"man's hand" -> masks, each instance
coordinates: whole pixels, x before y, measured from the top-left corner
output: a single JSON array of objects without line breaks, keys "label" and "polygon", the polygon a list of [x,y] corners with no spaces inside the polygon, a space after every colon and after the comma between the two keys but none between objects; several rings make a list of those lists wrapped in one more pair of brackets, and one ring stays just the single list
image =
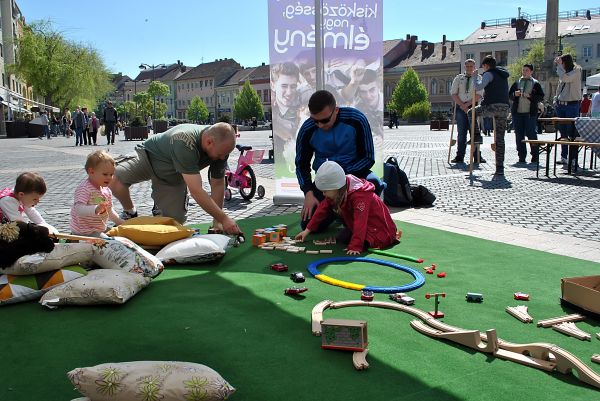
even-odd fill
[{"label": "man's hand", "polygon": [[301,217],[303,221],[311,218],[314,210],[319,203],[318,199],[315,197],[313,191],[311,190],[306,193],[305,196]]},{"label": "man's hand", "polygon": [[310,233],[311,231],[307,229],[303,230],[303,231],[296,235],[294,239],[297,241],[304,242],[306,238]]},{"label": "man's hand", "polygon": [[229,217],[227,217],[221,222],[223,229],[223,231],[227,234],[243,234],[239,227],[235,221]]}]

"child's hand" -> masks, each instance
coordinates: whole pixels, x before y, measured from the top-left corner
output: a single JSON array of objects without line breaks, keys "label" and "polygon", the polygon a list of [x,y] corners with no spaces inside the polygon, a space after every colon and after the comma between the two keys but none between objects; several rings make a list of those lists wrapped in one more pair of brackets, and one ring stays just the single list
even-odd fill
[{"label": "child's hand", "polygon": [[310,232],[310,231],[306,229],[296,235],[294,239],[301,242],[305,242],[304,241],[309,234]]},{"label": "child's hand", "polygon": [[108,202],[102,202],[96,206],[95,211],[96,215],[98,215],[105,214],[108,210]]},{"label": "child's hand", "polygon": [[347,255],[354,255],[352,256],[360,255],[361,252],[360,251],[350,250],[348,248],[347,253]]}]

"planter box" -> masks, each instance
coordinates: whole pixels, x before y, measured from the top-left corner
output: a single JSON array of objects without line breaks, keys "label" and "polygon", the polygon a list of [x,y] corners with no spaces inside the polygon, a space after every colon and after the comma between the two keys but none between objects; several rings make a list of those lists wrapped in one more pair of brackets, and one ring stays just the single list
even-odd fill
[{"label": "planter box", "polygon": [[448,130],[449,128],[450,121],[448,120],[433,120],[431,121],[430,122],[430,130]]},{"label": "planter box", "polygon": [[600,276],[583,276],[585,277],[561,278],[561,285],[562,301],[565,301],[574,306],[581,308],[598,316],[600,315]]},{"label": "planter box", "polygon": [[125,139],[128,140],[144,140],[148,138],[148,132],[147,127],[125,127],[124,130]]},{"label": "planter box", "polygon": [[5,123],[7,135],[8,138],[37,138],[43,134],[43,129],[41,125],[35,124],[30,124],[29,122],[19,121],[6,121]]},{"label": "planter box", "polygon": [[157,120],[158,121],[153,121],[153,128],[154,134],[162,133],[163,132],[167,131],[168,127],[168,123],[167,121]]}]

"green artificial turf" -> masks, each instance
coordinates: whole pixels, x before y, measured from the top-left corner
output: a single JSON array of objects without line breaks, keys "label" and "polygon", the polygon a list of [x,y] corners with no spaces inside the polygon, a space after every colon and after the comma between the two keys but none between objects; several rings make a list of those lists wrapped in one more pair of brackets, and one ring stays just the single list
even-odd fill
[{"label": "green artificial turf", "polygon": [[[62,307],[51,312],[34,302],[0,307],[2,339],[0,401],[69,400],[78,396],[65,375],[73,368],[111,362],[142,360],[169,360],[198,362],[214,368],[238,390],[230,400],[506,400],[521,399],[584,400],[600,399],[600,391],[566,374],[545,372],[500,359],[448,342],[432,339],[413,330],[408,323],[415,318],[396,311],[364,307],[327,310],[324,317],[368,320],[369,356],[370,369],[356,372],[352,364],[352,353],[320,349],[321,339],[312,335],[310,321],[312,306],[323,300],[358,300],[361,293],[329,285],[310,277],[305,265],[323,256],[253,249],[250,239],[253,229],[281,223],[288,224],[290,234],[298,233],[298,215],[248,219],[239,223],[249,240],[238,248],[232,248],[219,263],[194,266],[171,266],[126,305],[115,307]],[[590,343],[521,322],[506,313],[504,307],[526,304],[535,321],[570,313],[559,304],[561,277],[598,274],[598,264],[399,222],[405,234],[393,251],[426,259],[423,265],[375,255],[370,256],[417,268],[436,262],[438,271],[447,272],[447,278],[426,275],[426,285],[408,294],[416,299],[416,308],[433,310],[433,300],[424,299],[427,292],[446,292],[440,306],[449,325],[483,331],[495,327],[500,338],[516,343],[549,342],[567,349],[600,374],[600,366],[589,361],[592,354],[600,352],[596,335]],[[339,263],[320,266],[323,273],[342,280],[372,285],[402,285],[413,280],[408,274],[375,264]],[[292,271],[303,271],[309,291],[295,298],[282,295],[285,288],[295,285],[288,277]],[[600,332],[599,322],[589,319],[576,325],[589,333]],[[480,292],[485,297],[482,304],[466,303],[466,292]],[[268,268],[274,261],[288,264],[290,271],[282,274]],[[329,232],[309,237],[308,249],[320,249],[311,240],[335,235],[333,227]],[[529,303],[511,299],[517,290],[531,294]],[[324,247],[334,249],[333,256],[344,256],[341,244]],[[388,301],[387,295],[376,293],[375,300]]]}]

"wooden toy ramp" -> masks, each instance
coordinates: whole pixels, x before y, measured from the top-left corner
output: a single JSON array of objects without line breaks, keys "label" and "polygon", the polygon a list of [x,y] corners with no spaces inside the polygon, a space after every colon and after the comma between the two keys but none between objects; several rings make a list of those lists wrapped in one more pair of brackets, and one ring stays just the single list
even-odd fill
[{"label": "wooden toy ramp", "polygon": [[571,353],[553,344],[545,343],[515,344],[498,338],[495,329],[488,330],[484,333],[477,330],[467,330],[449,325],[435,319],[426,312],[414,307],[394,303],[377,301],[367,302],[361,300],[336,302],[329,300],[325,300],[315,305],[312,311],[312,333],[317,336],[321,335],[321,323],[325,309],[336,309],[350,307],[364,306],[391,309],[410,314],[420,319],[411,321],[411,326],[416,330],[428,336],[439,339],[443,339],[457,343],[480,352],[490,354],[498,358],[507,360],[549,372],[557,371],[564,374],[576,372],[576,378],[600,390],[600,375]]}]

